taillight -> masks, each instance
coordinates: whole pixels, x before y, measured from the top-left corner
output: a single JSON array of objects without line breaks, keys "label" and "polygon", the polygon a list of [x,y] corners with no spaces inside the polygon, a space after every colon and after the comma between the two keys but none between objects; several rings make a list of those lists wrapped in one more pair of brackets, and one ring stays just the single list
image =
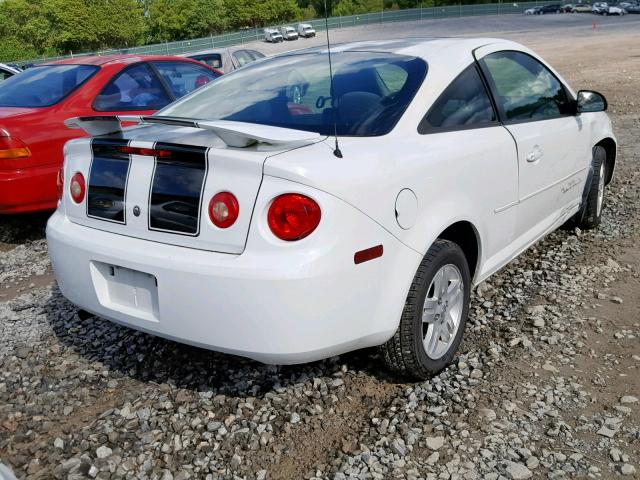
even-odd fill
[{"label": "taillight", "polygon": [[58,172],[56,180],[57,191],[58,195],[58,200],[62,199],[64,183],[64,170],[62,167]]},{"label": "taillight", "polygon": [[321,211],[319,205],[312,199],[304,195],[291,193],[280,195],[274,199],[268,211],[268,225],[275,236],[286,241],[292,241],[299,240],[306,237],[314,231],[320,223],[321,215]]},{"label": "taillight", "polygon": [[7,136],[0,136],[0,159],[13,159],[26,158],[31,156],[31,152],[25,143],[21,140],[15,137]]},{"label": "taillight", "polygon": [[234,224],[238,217],[239,213],[239,205],[235,196],[229,192],[219,192],[213,196],[209,204],[208,212],[211,220],[218,228],[227,228]]},{"label": "taillight", "polygon": [[80,204],[84,200],[86,188],[85,180],[83,176],[80,172],[76,172],[73,176],[70,182],[70,193],[72,198],[75,203]]}]

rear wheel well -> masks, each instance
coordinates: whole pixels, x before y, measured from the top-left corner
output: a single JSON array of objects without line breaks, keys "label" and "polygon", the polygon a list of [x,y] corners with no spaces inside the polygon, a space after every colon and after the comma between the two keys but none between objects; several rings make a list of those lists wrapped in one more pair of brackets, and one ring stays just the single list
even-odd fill
[{"label": "rear wheel well", "polygon": [[616,156],[616,145],[615,141],[611,138],[605,138],[600,141],[596,146],[601,146],[605,149],[606,153],[606,173],[605,184],[609,184],[611,182],[615,166]]},{"label": "rear wheel well", "polygon": [[462,250],[467,261],[472,280],[474,278],[478,264],[480,249],[480,243],[475,227],[469,222],[465,221],[461,221],[451,225],[442,232],[438,237],[440,239],[448,240],[457,244]]}]

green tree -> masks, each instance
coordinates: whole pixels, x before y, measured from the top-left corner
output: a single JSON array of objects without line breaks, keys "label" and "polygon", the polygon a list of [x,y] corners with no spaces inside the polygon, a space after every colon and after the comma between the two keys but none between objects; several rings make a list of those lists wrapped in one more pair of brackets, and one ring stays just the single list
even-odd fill
[{"label": "green tree", "polygon": [[147,22],[149,35],[151,41],[166,41],[183,38],[189,16],[189,12],[193,9],[194,0],[149,0],[147,4]]},{"label": "green tree", "polygon": [[225,0],[229,17],[229,23],[232,28],[257,27],[289,21],[301,18],[301,11],[296,0]]},{"label": "green tree", "polygon": [[189,30],[193,37],[200,37],[222,32],[229,27],[227,8],[224,0],[196,0],[196,4],[192,16],[189,21]]},{"label": "green tree", "polygon": [[166,41],[187,39],[204,36],[223,31],[229,26],[227,8],[224,0],[147,0],[146,4],[147,12],[147,20],[150,41]]},{"label": "green tree", "polygon": [[95,29],[95,33],[100,48],[113,48],[133,46],[142,43],[145,37],[146,27],[144,12],[141,4],[136,0],[85,0],[89,9],[93,14],[92,22]]}]

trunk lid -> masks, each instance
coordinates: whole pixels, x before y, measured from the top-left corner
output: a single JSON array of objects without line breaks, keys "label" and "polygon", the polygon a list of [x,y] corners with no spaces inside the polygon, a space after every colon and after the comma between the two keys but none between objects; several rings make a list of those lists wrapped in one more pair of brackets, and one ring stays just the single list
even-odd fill
[{"label": "trunk lid", "polygon": [[[226,126],[220,135],[209,129],[167,125],[146,125],[103,136],[69,142],[65,148],[65,180],[64,205],[67,217],[75,223],[115,233],[162,243],[232,254],[243,253],[255,202],[262,179],[264,163],[267,157],[295,148],[287,144],[273,145],[258,143],[242,148],[231,148],[222,139],[231,127]],[[239,217],[233,225],[224,229],[218,228],[211,222],[208,212],[208,204],[213,195],[225,191],[231,192],[239,202]],[[82,173],[86,182],[85,200],[80,204],[74,203],[69,192],[70,180],[76,172]],[[244,123],[240,129],[246,137],[253,126]]]}]

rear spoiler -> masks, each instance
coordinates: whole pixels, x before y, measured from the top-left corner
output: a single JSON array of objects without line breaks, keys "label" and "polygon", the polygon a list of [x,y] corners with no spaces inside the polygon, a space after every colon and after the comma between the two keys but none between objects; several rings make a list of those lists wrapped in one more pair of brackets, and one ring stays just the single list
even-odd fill
[{"label": "rear spoiler", "polygon": [[76,117],[68,119],[64,122],[67,127],[74,129],[82,129],[90,135],[95,136],[120,133],[122,129],[122,122],[134,122],[140,124],[159,124],[180,127],[187,127],[213,131],[227,146],[242,148],[258,143],[263,143],[273,145],[300,145],[319,140],[322,136],[317,133],[285,128],[256,124],[223,120],[210,121],[158,116],[104,116]]}]

